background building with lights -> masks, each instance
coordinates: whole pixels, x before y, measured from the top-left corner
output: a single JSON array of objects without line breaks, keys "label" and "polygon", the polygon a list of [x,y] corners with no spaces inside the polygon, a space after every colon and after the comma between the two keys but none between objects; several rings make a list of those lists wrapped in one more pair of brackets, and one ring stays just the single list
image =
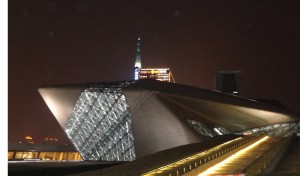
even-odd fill
[{"label": "background building with lights", "polygon": [[61,145],[49,143],[37,143],[33,144],[29,143],[8,143],[8,159],[9,161],[22,160],[32,161],[39,160],[46,160],[63,161],[61,160],[75,161],[82,160],[82,158],[79,152],[71,145]]},{"label": "background building with lights", "polygon": [[175,81],[170,69],[168,68],[141,68],[139,74],[139,79],[154,79],[154,80],[170,82],[175,83]]},{"label": "background building with lights", "polygon": [[34,139],[30,136],[26,136],[23,141],[21,141],[14,143],[8,143],[8,160],[11,161],[18,161],[25,160],[29,161],[44,160],[53,160],[57,161],[64,160],[69,160],[73,161],[78,160],[82,160],[81,156],[79,153],[72,145],[68,144],[60,144],[58,143],[58,139],[53,137],[46,137],[41,141],[37,142],[33,140]]}]

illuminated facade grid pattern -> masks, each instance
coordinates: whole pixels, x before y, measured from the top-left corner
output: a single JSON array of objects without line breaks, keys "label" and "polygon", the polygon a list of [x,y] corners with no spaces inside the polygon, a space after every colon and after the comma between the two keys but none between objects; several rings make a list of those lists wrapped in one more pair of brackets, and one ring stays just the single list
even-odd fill
[{"label": "illuminated facade grid pattern", "polygon": [[241,132],[241,134],[267,134],[273,136],[287,137],[292,135],[295,134],[298,136],[300,136],[300,121],[298,121],[289,123],[274,124],[258,128],[251,129],[247,130]]},{"label": "illuminated facade grid pattern", "polygon": [[[267,134],[271,136],[285,137],[289,137],[293,134],[297,134],[295,135],[300,136],[300,121],[296,121],[296,122],[287,123],[275,124],[270,125],[261,127],[259,128],[255,128],[239,132],[233,132],[236,134],[242,135],[259,134]],[[188,124],[194,128],[200,135],[204,136],[213,137],[219,135],[229,134],[233,133],[229,130],[225,128],[221,127],[216,127],[210,128],[206,125],[197,121],[188,119]]]},{"label": "illuminated facade grid pattern", "polygon": [[96,85],[85,89],[81,94],[64,128],[69,138],[85,160],[117,161],[131,161],[135,159],[134,137],[132,131],[132,122],[129,107],[126,102],[125,97],[122,92],[123,88],[130,84],[129,81],[112,85]]},{"label": "illuminated facade grid pattern", "polygon": [[187,119],[188,124],[194,128],[200,135],[204,136],[213,137],[219,135],[229,134],[232,133],[228,130],[222,127],[216,127],[212,128],[212,129],[208,127],[208,126],[203,123],[201,123],[197,121],[189,119]]}]

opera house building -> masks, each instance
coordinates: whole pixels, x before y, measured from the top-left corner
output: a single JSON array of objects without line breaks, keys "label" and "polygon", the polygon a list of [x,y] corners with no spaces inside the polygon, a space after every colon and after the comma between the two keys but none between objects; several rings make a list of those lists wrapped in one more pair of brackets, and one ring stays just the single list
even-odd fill
[{"label": "opera house building", "polygon": [[222,135],[233,134],[243,135],[259,133],[265,133],[276,136],[289,136],[293,134],[300,135],[299,115],[288,109],[237,96],[216,91],[172,83],[153,80],[142,79],[137,81],[125,82],[112,82],[51,86],[39,88],[40,93],[49,108],[69,138],[84,160],[111,161],[130,161],[168,149],[194,143],[204,143],[211,138]]}]

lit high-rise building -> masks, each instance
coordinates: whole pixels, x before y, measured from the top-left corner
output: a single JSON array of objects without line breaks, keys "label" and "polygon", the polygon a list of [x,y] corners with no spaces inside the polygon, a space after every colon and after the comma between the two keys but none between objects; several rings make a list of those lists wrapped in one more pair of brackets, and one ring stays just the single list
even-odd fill
[{"label": "lit high-rise building", "polygon": [[134,80],[145,79],[154,79],[159,81],[163,81],[175,83],[175,80],[171,72],[170,68],[142,68],[141,59],[141,41],[140,36],[138,39],[136,53],[136,58],[134,68]]},{"label": "lit high-rise building", "polygon": [[142,68],[140,71],[139,75],[139,79],[154,79],[159,81],[163,81],[175,83],[175,81],[170,69],[168,68]]}]

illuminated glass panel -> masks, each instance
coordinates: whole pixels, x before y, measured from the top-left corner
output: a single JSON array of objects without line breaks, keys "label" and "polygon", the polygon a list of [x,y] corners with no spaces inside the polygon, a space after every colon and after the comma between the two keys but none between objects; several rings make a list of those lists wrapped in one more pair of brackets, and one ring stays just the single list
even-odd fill
[{"label": "illuminated glass panel", "polygon": [[96,85],[85,89],[81,94],[64,128],[69,138],[85,160],[117,161],[131,161],[135,159],[135,155],[134,140],[132,132],[132,124],[130,111],[122,91],[123,88],[130,84],[130,82],[117,83],[119,84]]},{"label": "illuminated glass panel", "polygon": [[187,119],[189,125],[193,127],[200,135],[212,137],[216,135],[215,132],[214,132],[211,130],[204,124],[194,120]]},{"label": "illuminated glass panel", "polygon": [[205,136],[213,137],[219,135],[230,134],[231,132],[227,129],[222,127],[216,126],[212,128],[210,128],[206,125],[205,124],[194,120],[188,119],[187,120],[189,125],[193,127],[200,135]]},{"label": "illuminated glass panel", "polygon": [[233,133],[229,130],[223,127],[217,126],[215,127],[214,128],[214,132],[215,130],[218,134],[219,135],[229,134]]}]

